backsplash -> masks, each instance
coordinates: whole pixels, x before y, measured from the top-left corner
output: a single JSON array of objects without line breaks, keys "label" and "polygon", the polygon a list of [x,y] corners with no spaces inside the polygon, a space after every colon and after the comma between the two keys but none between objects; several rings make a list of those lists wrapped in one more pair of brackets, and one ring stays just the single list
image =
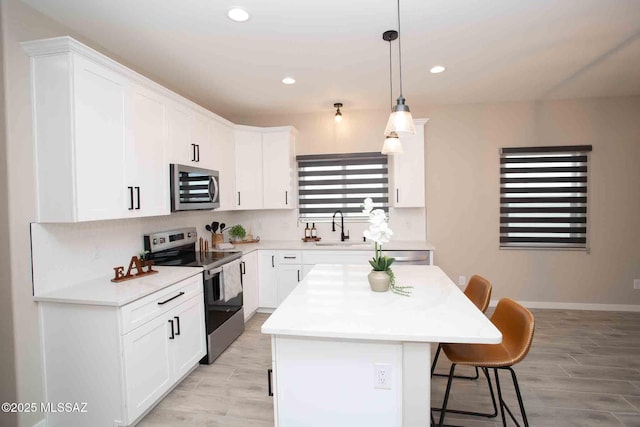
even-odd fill
[{"label": "backsplash", "polygon": [[[32,253],[34,293],[39,294],[52,291],[88,280],[112,275],[114,266],[127,265],[131,256],[136,255],[143,250],[143,234],[195,225],[199,236],[210,240],[211,235],[204,227],[213,221],[224,222],[229,227],[236,224],[241,224],[256,237],[266,240],[298,240],[304,237],[305,224],[298,221],[297,210],[266,210],[229,212],[211,211],[202,212],[196,211],[175,213],[169,216],[88,222],[72,224],[32,224]],[[424,208],[409,209],[390,209],[390,226],[394,232],[393,240],[424,240],[426,235]],[[331,232],[331,223],[316,223],[318,234],[323,240],[340,240],[339,226],[336,232]],[[351,241],[362,240],[362,233],[368,226],[367,222],[359,223],[347,222],[344,228],[349,231]],[[229,240],[226,232],[224,240]]]}]

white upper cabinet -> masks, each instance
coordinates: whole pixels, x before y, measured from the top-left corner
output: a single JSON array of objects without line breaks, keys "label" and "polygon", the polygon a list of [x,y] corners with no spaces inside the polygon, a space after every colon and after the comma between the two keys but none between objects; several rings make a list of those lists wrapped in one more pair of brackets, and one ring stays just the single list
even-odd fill
[{"label": "white upper cabinet", "polygon": [[213,119],[206,116],[195,111],[192,111],[190,119],[191,127],[191,145],[195,152],[195,162],[189,163],[190,165],[206,169],[213,169],[214,158],[213,141]]},{"label": "white upper cabinet", "polygon": [[262,134],[259,130],[236,129],[235,134],[235,158],[236,180],[235,210],[249,210],[262,209],[263,205],[263,197],[262,184],[263,174],[262,151]]},{"label": "white upper cabinet", "polygon": [[294,135],[292,131],[288,130],[286,131],[264,132],[262,136],[263,178],[263,209],[286,209],[295,207],[297,196],[294,191],[295,187],[294,182],[295,161],[294,154]]},{"label": "white upper cabinet", "polygon": [[403,136],[400,138],[404,153],[390,156],[390,165],[392,181],[392,185],[390,188],[390,198],[391,206],[398,208],[411,207],[425,207],[425,180],[424,160],[425,153],[424,126],[429,119],[416,119],[414,122],[416,129],[416,135]]},{"label": "white upper cabinet", "polygon": [[196,166],[196,150],[194,145],[192,145],[190,132],[191,130],[190,116],[191,112],[187,107],[177,102],[170,102],[167,108],[167,118],[168,138],[170,150],[169,163],[181,164],[185,165]]},{"label": "white upper cabinet", "polygon": [[[32,67],[34,75],[33,89],[37,176],[39,219],[43,222],[62,222],[107,219],[127,216],[133,194],[127,187],[124,160],[127,141],[126,123],[128,91],[126,79],[100,65],[74,54],[68,54],[45,58],[35,58]],[[70,125],[68,130],[51,122],[58,118],[49,114],[60,107],[59,103],[65,106],[69,102],[63,122]],[[68,94],[58,97],[51,93],[56,90],[55,83],[62,83],[61,87],[70,89]],[[56,64],[65,66],[56,70]]]},{"label": "white upper cabinet", "polygon": [[214,121],[213,128],[213,145],[214,151],[212,157],[213,161],[212,165],[214,170],[219,171],[220,197],[220,206],[218,210],[231,210],[235,209],[236,199],[236,176],[235,153],[235,143],[234,130],[232,126],[218,121]]},{"label": "white upper cabinet", "polygon": [[236,200],[235,208],[239,210],[272,209],[291,209],[296,207],[295,181],[294,176],[295,136],[296,130],[291,127],[269,128],[259,128],[240,126],[235,130]]},{"label": "white upper cabinet", "polygon": [[31,56],[31,80],[36,173],[36,196],[39,222],[72,222],[170,214],[167,188],[165,102],[163,98],[136,84],[116,69],[119,65],[68,37],[25,43],[24,47]]},{"label": "white upper cabinet", "polygon": [[131,119],[125,152],[127,189],[134,195],[134,201],[129,200],[129,210],[134,212],[134,216],[166,215],[170,210],[170,201],[168,197],[169,170],[166,159],[167,134],[166,113],[166,100],[156,93],[134,83],[131,87],[131,113],[128,115]]},{"label": "white upper cabinet", "polygon": [[178,102],[172,102],[168,110],[168,126],[169,144],[171,148],[170,153],[169,163],[181,164],[206,169],[212,169],[214,162],[213,119],[200,112],[190,108]]}]

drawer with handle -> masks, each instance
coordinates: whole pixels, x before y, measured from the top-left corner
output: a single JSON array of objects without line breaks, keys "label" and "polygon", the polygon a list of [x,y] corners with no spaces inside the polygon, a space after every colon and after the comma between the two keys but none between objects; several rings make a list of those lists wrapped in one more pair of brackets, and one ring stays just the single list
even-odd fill
[{"label": "drawer with handle", "polygon": [[302,264],[302,251],[277,251],[277,260],[278,264]]},{"label": "drawer with handle", "polygon": [[162,314],[185,301],[197,295],[202,295],[203,289],[202,274],[198,274],[145,297],[126,305],[121,308],[120,313],[122,325],[122,334],[125,334],[143,324]]}]

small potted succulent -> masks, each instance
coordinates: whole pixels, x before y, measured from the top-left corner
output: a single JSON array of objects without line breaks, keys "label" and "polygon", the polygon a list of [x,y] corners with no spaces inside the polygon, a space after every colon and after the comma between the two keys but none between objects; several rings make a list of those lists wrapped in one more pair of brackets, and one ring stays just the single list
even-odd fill
[{"label": "small potted succulent", "polygon": [[243,240],[246,236],[246,231],[242,225],[237,224],[237,225],[232,226],[229,230],[229,234],[231,242],[235,241],[239,241]]}]

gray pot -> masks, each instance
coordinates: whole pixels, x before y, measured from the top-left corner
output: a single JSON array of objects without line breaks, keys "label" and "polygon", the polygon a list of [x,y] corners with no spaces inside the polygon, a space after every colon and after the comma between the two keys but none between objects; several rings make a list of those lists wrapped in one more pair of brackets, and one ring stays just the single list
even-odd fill
[{"label": "gray pot", "polygon": [[377,292],[385,292],[389,290],[391,279],[389,275],[388,275],[386,271],[378,271],[372,270],[368,276],[368,280],[372,291]]}]

